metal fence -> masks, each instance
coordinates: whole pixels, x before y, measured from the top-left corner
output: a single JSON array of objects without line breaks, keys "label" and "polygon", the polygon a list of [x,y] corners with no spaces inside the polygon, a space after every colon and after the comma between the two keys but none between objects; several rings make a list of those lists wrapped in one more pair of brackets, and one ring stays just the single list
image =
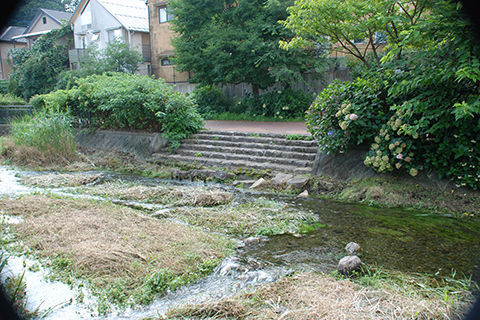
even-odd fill
[{"label": "metal fence", "polygon": [[33,115],[33,108],[29,105],[12,105],[10,106],[0,106],[0,123],[4,124],[9,123],[12,119],[21,117],[25,115]]}]

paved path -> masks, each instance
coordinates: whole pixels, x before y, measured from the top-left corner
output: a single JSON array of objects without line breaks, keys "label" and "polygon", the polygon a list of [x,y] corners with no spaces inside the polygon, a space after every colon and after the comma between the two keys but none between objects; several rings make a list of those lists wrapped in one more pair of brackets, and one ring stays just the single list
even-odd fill
[{"label": "paved path", "polygon": [[264,122],[242,121],[225,121],[209,120],[205,122],[205,127],[207,130],[232,131],[262,133],[294,134],[308,134],[306,125],[301,122]]}]

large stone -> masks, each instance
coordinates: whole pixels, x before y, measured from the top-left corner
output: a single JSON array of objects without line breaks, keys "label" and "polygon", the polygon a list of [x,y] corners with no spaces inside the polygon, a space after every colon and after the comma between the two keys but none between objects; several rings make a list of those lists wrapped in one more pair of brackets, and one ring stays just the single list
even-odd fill
[{"label": "large stone", "polygon": [[293,178],[293,175],[291,174],[279,173],[272,179],[271,178],[271,182],[270,182],[273,187],[275,187],[283,185],[287,183],[287,181]]},{"label": "large stone", "polygon": [[361,252],[361,248],[359,244],[354,242],[351,242],[346,245],[345,249],[350,256],[355,255],[356,255]]},{"label": "large stone", "polygon": [[337,267],[337,271],[341,274],[347,276],[351,274],[351,273],[359,268],[361,264],[361,261],[359,257],[355,255],[351,256],[347,256],[341,259]]},{"label": "large stone", "polygon": [[287,181],[287,184],[292,187],[297,189],[301,189],[305,187],[310,180],[310,178],[308,177],[296,177]]},{"label": "large stone", "polygon": [[307,190],[304,190],[304,191],[297,196],[297,197],[302,198],[306,198],[310,195],[309,194]]},{"label": "large stone", "polygon": [[253,189],[258,190],[266,188],[268,188],[270,184],[269,182],[262,178],[261,178],[255,182],[249,189]]}]

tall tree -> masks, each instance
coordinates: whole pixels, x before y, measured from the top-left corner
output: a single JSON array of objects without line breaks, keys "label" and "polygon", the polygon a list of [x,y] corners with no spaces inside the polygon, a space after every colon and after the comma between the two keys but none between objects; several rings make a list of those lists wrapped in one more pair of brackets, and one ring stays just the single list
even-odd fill
[{"label": "tall tree", "polygon": [[[280,41],[283,48],[292,48],[310,46],[328,39],[331,50],[340,50],[348,53],[370,67],[370,63],[366,54],[373,53],[375,64],[380,65],[380,57],[379,52],[385,43],[400,49],[406,35],[405,31],[410,29],[419,23],[424,17],[425,10],[429,4],[429,0],[380,0],[376,1],[364,0],[296,0],[294,6],[288,8],[289,15],[282,25],[295,32],[296,36],[291,41]],[[397,54],[401,55],[401,50],[397,50]]]},{"label": "tall tree", "polygon": [[175,48],[176,62],[179,70],[192,72],[194,82],[205,84],[247,83],[252,85],[254,94],[258,94],[258,89],[265,89],[279,81],[287,84],[296,78],[300,78],[301,72],[305,72],[321,65],[321,60],[316,58],[314,50],[295,49],[289,51],[281,50],[278,45],[279,40],[289,40],[293,36],[292,32],[284,28],[278,21],[286,18],[286,1],[272,0],[173,0],[169,3],[175,19],[171,21],[172,29],[179,35],[172,40]]}]

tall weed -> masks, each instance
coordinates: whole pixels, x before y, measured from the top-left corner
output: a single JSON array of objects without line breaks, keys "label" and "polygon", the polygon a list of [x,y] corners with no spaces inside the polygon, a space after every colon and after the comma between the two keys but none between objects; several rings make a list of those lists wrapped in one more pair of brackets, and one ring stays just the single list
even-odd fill
[{"label": "tall weed", "polygon": [[[36,112],[33,117],[26,116],[12,120],[11,125],[11,132],[10,136],[14,141],[16,148],[17,157],[20,150],[26,151],[32,147],[37,150],[40,154],[42,164],[68,163],[75,159],[76,155],[75,148],[75,138],[70,117],[64,114],[56,112],[44,112]],[[32,149],[28,152],[32,153]]]}]

